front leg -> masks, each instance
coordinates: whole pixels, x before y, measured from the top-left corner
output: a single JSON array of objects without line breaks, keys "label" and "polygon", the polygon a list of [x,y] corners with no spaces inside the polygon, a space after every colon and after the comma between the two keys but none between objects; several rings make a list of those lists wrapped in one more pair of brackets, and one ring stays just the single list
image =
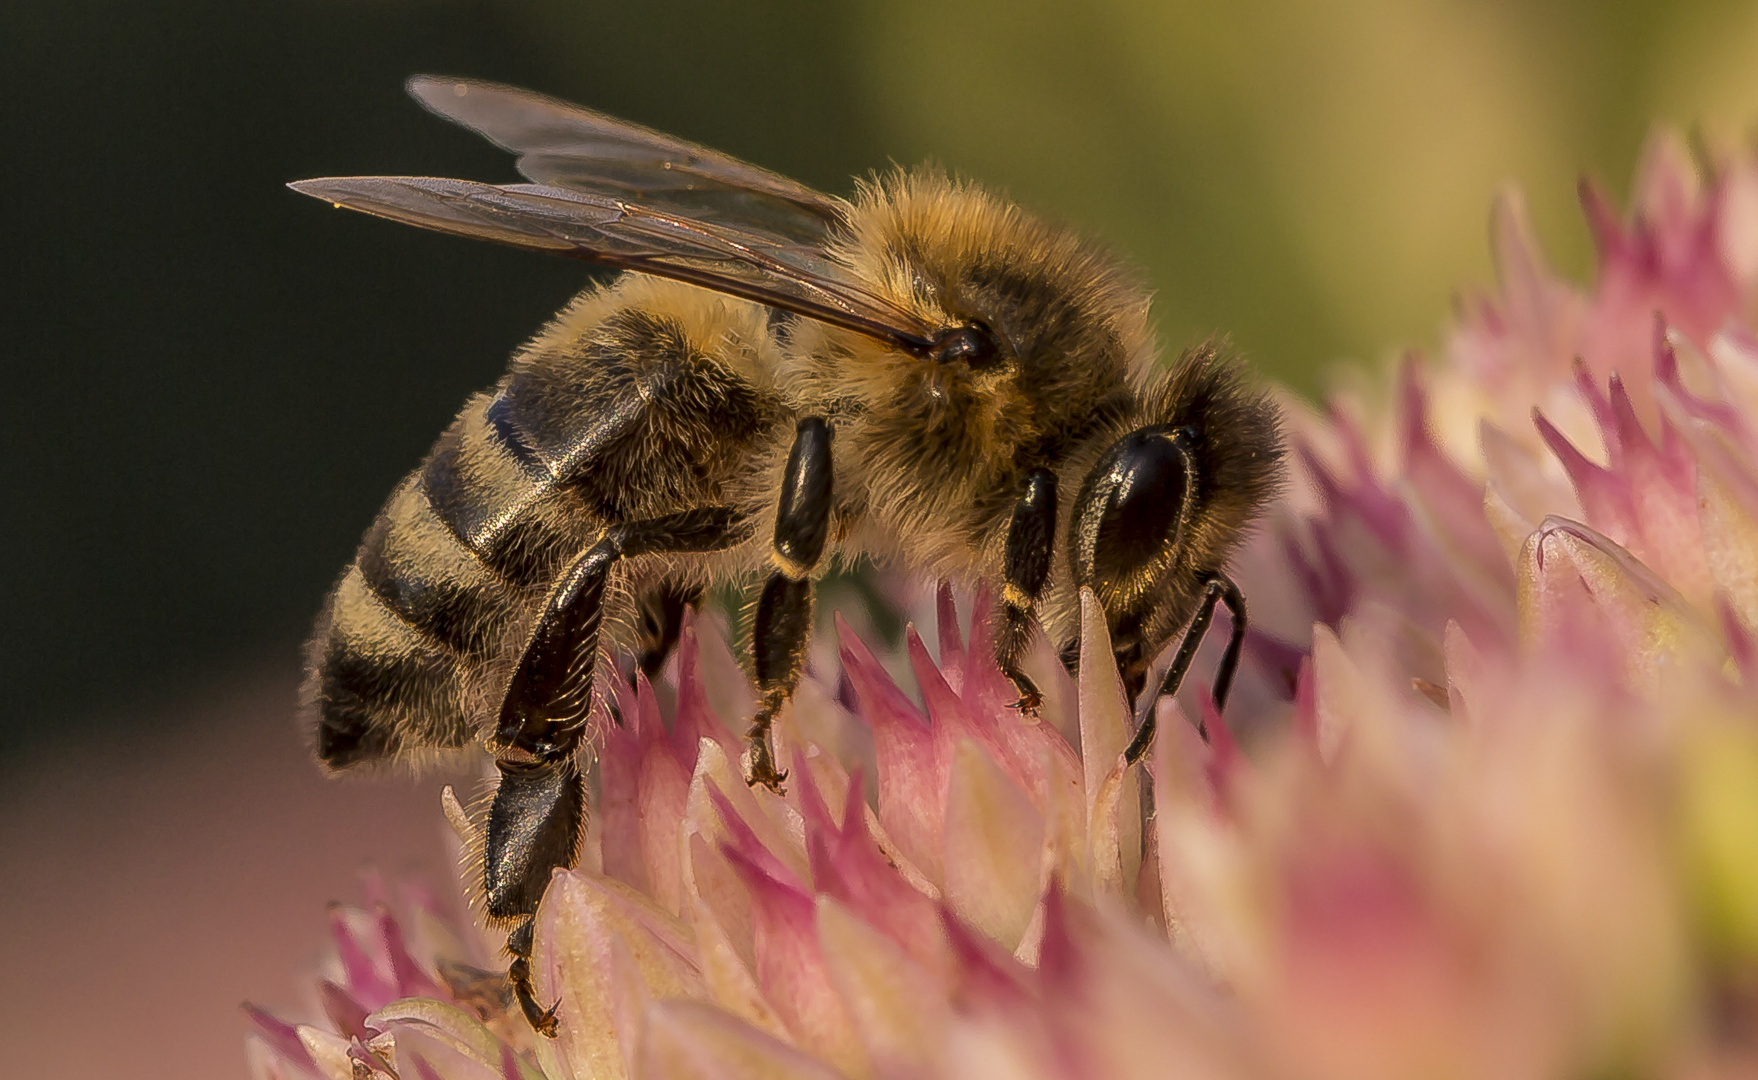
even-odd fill
[{"label": "front leg", "polygon": [[776,767],[770,735],[776,714],[793,695],[813,625],[813,583],[811,577],[827,545],[833,496],[831,443],[833,432],[824,418],[808,417],[799,422],[786,467],[773,538],[771,561],[774,567],[759,599],[753,630],[753,663],[759,696],[758,709],[747,737],[751,743],[749,782],[779,791],[787,772]]},{"label": "front leg", "polygon": [[[1176,695],[1212,622],[1217,602],[1228,608],[1231,624],[1229,639],[1216,672],[1211,698],[1217,711],[1224,708],[1242,652],[1248,624],[1245,600],[1237,585],[1225,574],[1215,574],[1206,581],[1201,601],[1180,642],[1180,646],[1157,691],[1143,703],[1143,716],[1137,732],[1124,753],[1130,765],[1142,759],[1151,745],[1156,729],[1156,704],[1160,698]],[[1206,742],[1208,738],[1205,719],[1199,714],[1197,732]]]},{"label": "front leg", "polygon": [[575,863],[585,820],[586,794],[576,758],[590,708],[604,595],[612,568],[622,559],[650,553],[713,551],[734,545],[748,535],[738,514],[729,507],[708,507],[612,527],[558,578],[509,684],[492,744],[500,777],[488,819],[483,878],[488,916],[508,927],[509,977],[525,1018],[537,1032],[553,1038],[557,1025],[554,1007],[543,1008],[536,999],[530,966],[536,911],[554,870]]},{"label": "front leg", "polygon": [[1002,620],[995,642],[995,658],[998,665],[1021,695],[1014,707],[1033,714],[1042,703],[1042,694],[1018,666],[1034,628],[1034,611],[1047,582],[1052,564],[1057,507],[1056,478],[1050,470],[1040,468],[1028,474],[1025,490],[1014,508],[1005,547]]}]

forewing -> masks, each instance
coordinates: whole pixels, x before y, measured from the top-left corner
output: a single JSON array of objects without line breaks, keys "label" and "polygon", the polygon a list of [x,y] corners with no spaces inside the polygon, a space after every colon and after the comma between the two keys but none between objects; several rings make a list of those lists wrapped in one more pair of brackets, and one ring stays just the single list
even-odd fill
[{"label": "forewing", "polygon": [[925,349],[934,330],[911,313],[870,291],[816,245],[791,243],[759,230],[721,222],[703,221],[599,194],[535,185],[493,185],[453,179],[401,177],[356,177],[307,180],[289,185],[295,190],[342,206],[424,228],[582,258],[608,266],[671,278],[759,302],[918,350]]},{"label": "forewing", "polygon": [[417,75],[406,84],[410,95],[433,113],[475,131],[516,155],[519,172],[538,184],[615,198],[698,220],[713,220],[773,234],[776,239],[800,243],[821,243],[844,216],[839,202],[783,176],[698,145],[559,100],[517,88],[486,82]]}]

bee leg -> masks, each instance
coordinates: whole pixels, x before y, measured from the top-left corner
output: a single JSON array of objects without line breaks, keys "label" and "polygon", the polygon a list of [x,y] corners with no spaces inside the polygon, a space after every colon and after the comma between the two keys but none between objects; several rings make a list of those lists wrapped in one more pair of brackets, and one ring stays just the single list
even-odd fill
[{"label": "bee leg", "polygon": [[808,417],[799,421],[786,468],[774,531],[771,561],[775,567],[759,598],[753,632],[753,664],[759,692],[758,709],[748,733],[751,751],[748,781],[779,791],[787,773],[776,766],[769,735],[776,715],[791,696],[796,685],[813,624],[813,573],[827,544],[833,499],[831,446],[833,431],[823,418]]},{"label": "bee leg", "polygon": [[585,819],[585,791],[578,768],[571,755],[554,761],[531,763],[502,759],[495,762],[501,776],[489,818],[484,877],[489,917],[512,923],[506,946],[512,958],[508,974],[516,998],[528,1022],[538,1033],[554,1038],[557,1026],[554,1006],[544,1007],[537,1002],[530,966],[536,910],[554,869],[574,864]]},{"label": "bee leg", "polygon": [[643,596],[639,605],[640,617],[638,625],[638,669],[651,681],[655,679],[675,648],[681,635],[684,610],[700,605],[702,588],[666,582]]},{"label": "bee leg", "polygon": [[1021,695],[1013,707],[1034,714],[1042,703],[1041,692],[1018,666],[1035,626],[1034,611],[1051,570],[1057,506],[1055,473],[1041,467],[1028,474],[1025,490],[1014,508],[1005,547],[1002,620],[995,644],[995,661]]},{"label": "bee leg", "polygon": [[554,870],[574,864],[585,820],[585,787],[576,759],[591,701],[604,594],[612,568],[621,559],[650,553],[711,551],[731,546],[747,536],[737,512],[728,507],[707,507],[612,527],[558,579],[511,679],[492,744],[500,779],[491,807],[487,829],[483,878],[489,918],[511,926],[507,947],[513,957],[508,976],[524,1015],[536,1031],[552,1038],[556,1033],[556,1011],[537,1002],[530,966],[536,912]]},{"label": "bee leg", "polygon": [[1126,699],[1132,702],[1138,701],[1145,684],[1152,657],[1145,636],[1143,612],[1133,611],[1120,615],[1110,628],[1115,663]]},{"label": "bee leg", "polygon": [[[1216,574],[1205,582],[1202,600],[1158,689],[1149,700],[1145,715],[1125,753],[1126,760],[1132,764],[1141,760],[1151,745],[1155,732],[1156,720],[1153,702],[1177,692],[1212,621],[1217,602],[1227,606],[1232,625],[1229,641],[1216,673],[1212,697],[1218,710],[1224,707],[1242,652],[1247,626],[1247,615],[1244,597],[1234,582],[1225,575]],[[1207,741],[1206,724],[1199,718],[1198,733]]]}]

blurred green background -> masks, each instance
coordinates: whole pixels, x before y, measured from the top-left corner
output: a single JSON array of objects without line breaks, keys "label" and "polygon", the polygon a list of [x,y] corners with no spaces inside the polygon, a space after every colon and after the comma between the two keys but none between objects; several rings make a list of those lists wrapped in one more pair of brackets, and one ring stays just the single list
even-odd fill
[{"label": "blurred green background", "polygon": [[412,172],[510,180],[510,164],[491,148],[426,116],[400,93],[411,72],[464,74],[525,84],[723,148],[838,193],[869,168],[930,157],[1103,236],[1138,263],[1157,289],[1162,336],[1172,346],[1224,329],[1268,372],[1312,392],[1327,365],[1434,340],[1454,288],[1489,279],[1484,223],[1495,186],[1512,178],[1528,190],[1540,236],[1565,270],[1587,274],[1591,256],[1573,204],[1573,179],[1586,170],[1623,193],[1645,132],[1657,121],[1731,132],[1758,116],[1758,5],[1711,0],[1672,3],[1246,0],[1229,4],[932,0],[770,4],[284,0],[274,3],[9,0],[0,14],[0,234],[6,259],[4,453],[0,763],[37,741],[187,690],[211,673],[258,663],[291,673],[304,626],[382,499],[472,390],[492,382],[510,350],[588,278],[582,267],[338,214],[284,190],[285,180],[330,173]]}]

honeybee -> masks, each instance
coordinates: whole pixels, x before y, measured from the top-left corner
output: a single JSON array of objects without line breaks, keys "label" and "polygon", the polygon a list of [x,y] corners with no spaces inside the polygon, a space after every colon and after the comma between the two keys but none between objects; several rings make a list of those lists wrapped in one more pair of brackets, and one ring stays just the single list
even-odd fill
[{"label": "honeybee", "polygon": [[[712,586],[764,579],[754,605],[750,666],[760,695],[749,729],[748,781],[780,789],[769,730],[795,688],[813,623],[813,582],[832,557],[863,557],[946,578],[1000,580],[994,655],[1030,712],[1041,701],[1020,660],[1040,625],[1072,666],[1082,586],[1103,604],[1127,692],[1140,696],[1153,658],[1182,630],[1182,644],[1153,695],[1175,693],[1220,603],[1232,618],[1212,697],[1224,703],[1246,634],[1245,600],[1224,569],[1243,532],[1279,482],[1281,447],[1276,410],[1223,350],[1205,344],[1158,368],[1146,293],[1099,248],[975,186],[927,168],[878,174],[845,201],[699,146],[530,92],[479,82],[417,76],[407,88],[423,106],[513,152],[528,185],[401,177],[312,179],[290,186],[336,205],[431,229],[579,258],[627,272],[581,294],[513,358],[506,376],[468,402],[420,467],[389,498],[323,610],[310,643],[304,696],[321,761],[335,771],[479,743],[493,753],[499,776],[487,817],[482,881],[487,915],[509,931],[510,983],[529,1023],[553,1036],[556,1013],[536,1000],[529,969],[535,912],[553,869],[575,863],[587,807],[581,770],[595,691],[619,676],[611,657],[632,654],[651,675],[674,646],[683,614]],[[1150,707],[1127,754],[1138,761],[1153,735]]]}]

